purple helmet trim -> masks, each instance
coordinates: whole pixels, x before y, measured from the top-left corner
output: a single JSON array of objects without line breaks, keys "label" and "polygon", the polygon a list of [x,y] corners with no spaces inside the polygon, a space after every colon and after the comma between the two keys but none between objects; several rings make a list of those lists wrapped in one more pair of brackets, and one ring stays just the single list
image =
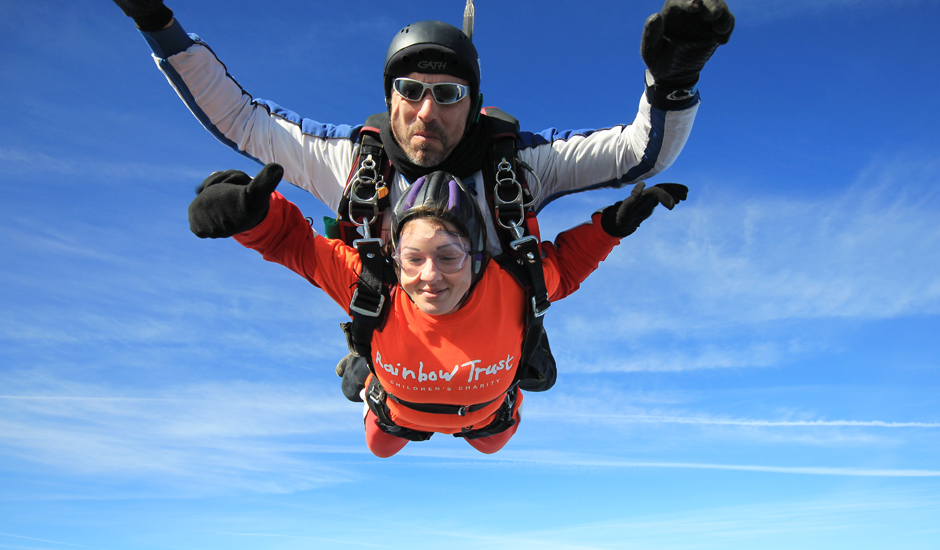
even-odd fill
[{"label": "purple helmet trim", "polygon": [[451,179],[448,184],[448,203],[447,210],[458,213],[459,211],[460,190],[456,181]]},{"label": "purple helmet trim", "polygon": [[402,205],[404,211],[410,210],[413,207],[418,194],[421,189],[425,184],[426,178],[423,176],[419,178],[412,184],[403,200]]}]

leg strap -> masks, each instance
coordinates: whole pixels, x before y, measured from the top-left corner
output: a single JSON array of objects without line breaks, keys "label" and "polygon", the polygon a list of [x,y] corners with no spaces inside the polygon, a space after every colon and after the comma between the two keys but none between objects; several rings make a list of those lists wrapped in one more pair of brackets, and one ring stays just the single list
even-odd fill
[{"label": "leg strap", "polygon": [[425,441],[431,438],[434,432],[428,432],[410,429],[396,425],[390,418],[389,410],[386,404],[387,394],[375,376],[373,376],[366,392],[366,402],[369,408],[377,418],[376,424],[384,432],[390,435],[412,441]]},{"label": "leg strap", "polygon": [[513,418],[513,414],[517,393],[519,391],[518,387],[513,387],[507,393],[503,404],[497,412],[494,420],[488,425],[482,428],[475,430],[465,430],[461,432],[453,434],[456,437],[462,437],[469,440],[487,437],[501,433],[509,429],[516,423]]}]

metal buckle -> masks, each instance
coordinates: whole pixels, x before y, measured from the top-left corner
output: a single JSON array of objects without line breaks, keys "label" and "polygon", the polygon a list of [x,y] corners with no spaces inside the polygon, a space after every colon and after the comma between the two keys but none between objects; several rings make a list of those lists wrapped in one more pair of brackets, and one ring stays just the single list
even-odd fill
[{"label": "metal buckle", "polygon": [[[525,217],[525,209],[533,206],[540,196],[542,187],[542,181],[529,164],[519,159],[515,159],[518,165],[530,173],[536,182],[536,189],[531,201],[523,202],[524,194],[522,186],[518,179],[511,163],[504,157],[497,166],[496,177],[497,183],[494,193],[493,201],[496,214],[496,221],[500,226],[515,231],[518,238],[523,234],[517,226],[523,224]],[[505,208],[518,209],[518,220],[510,220],[508,225],[504,223],[501,210]],[[509,201],[501,199],[500,190],[508,190],[514,186],[515,196]]]},{"label": "metal buckle", "polygon": [[382,404],[384,401],[384,390],[380,384],[375,383],[371,383],[367,393],[370,400],[377,404]]},{"label": "metal buckle", "polygon": [[531,166],[522,160],[517,158],[516,161],[519,165],[533,176],[537,185],[534,195],[531,191],[531,185],[529,190],[532,197],[531,201],[522,205],[527,208],[530,207],[536,203],[540,196],[542,188],[542,181]]},{"label": "metal buckle", "polygon": [[358,298],[358,287],[354,292],[349,307],[351,311],[370,317],[378,317],[382,310],[385,299],[385,294],[379,294],[380,298],[379,302],[375,311],[367,310],[356,306],[355,303]]},{"label": "metal buckle", "polygon": [[[533,235],[529,235],[510,242],[511,247],[518,252],[522,246],[528,243],[535,243],[536,247],[537,247],[538,240]],[[535,257],[532,251],[529,251],[526,255],[528,261],[534,261]]]},{"label": "metal buckle", "polygon": [[[379,174],[376,163],[370,153],[361,163],[357,171],[353,177],[350,187],[350,201],[352,204],[350,207],[349,218],[355,225],[366,228],[377,220],[379,211],[378,208],[378,201],[380,195],[384,196],[381,191],[385,188],[384,178]],[[353,214],[353,205],[358,206],[371,206],[372,212],[372,217],[363,223],[360,223]],[[375,190],[372,196],[365,199],[359,196],[357,183],[365,185],[373,185]]]},{"label": "metal buckle", "polygon": [[[538,240],[532,235],[528,235],[528,236],[514,240],[509,244],[512,248],[521,254],[523,254],[523,250],[519,250],[524,246],[530,244],[534,247],[537,247]],[[542,317],[547,311],[551,304],[549,301],[543,309],[539,309],[535,295],[531,299],[533,312],[535,317]],[[528,252],[524,252],[525,260],[529,262],[533,262],[536,261],[535,255],[537,252],[537,248],[534,250],[529,250]]]},{"label": "metal buckle", "polygon": [[539,310],[538,307],[537,302],[535,297],[533,296],[531,299],[534,315],[536,317],[543,317],[551,305],[550,301],[543,310]]},{"label": "metal buckle", "polygon": [[[511,229],[517,225],[523,223],[524,219],[523,190],[521,184],[517,181],[516,176],[511,164],[504,157],[497,167],[497,171],[496,178],[497,182],[493,198],[494,206],[496,213],[496,222],[504,228]],[[518,221],[509,221],[510,225],[506,225],[503,221],[502,213],[504,208],[509,209],[518,210]],[[508,190],[514,186],[515,196],[509,201],[503,200],[500,194],[500,190]]]},{"label": "metal buckle", "polygon": [[[364,238],[354,240],[351,245],[358,250],[360,244],[376,243],[380,249],[383,246],[383,242],[381,238],[372,238],[369,234],[368,226],[365,226],[366,237],[365,235]],[[366,253],[367,257],[371,259],[375,255],[371,253]]]}]

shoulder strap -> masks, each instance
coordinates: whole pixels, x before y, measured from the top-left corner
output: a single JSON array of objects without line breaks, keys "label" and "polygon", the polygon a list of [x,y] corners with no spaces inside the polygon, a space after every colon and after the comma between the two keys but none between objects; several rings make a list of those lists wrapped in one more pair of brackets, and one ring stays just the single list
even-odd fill
[{"label": "shoulder strap", "polygon": [[344,192],[339,205],[336,219],[324,219],[327,228],[326,235],[331,238],[338,238],[350,245],[363,234],[362,228],[367,225],[369,235],[381,235],[383,217],[383,213],[390,205],[387,186],[393,176],[393,169],[380,138],[380,122],[387,113],[379,113],[368,117],[360,130],[359,154],[352,164]]},{"label": "shoulder strap", "polygon": [[370,370],[374,371],[371,356],[371,344],[374,331],[383,325],[388,315],[389,308],[385,307],[390,298],[395,279],[394,271],[389,260],[382,250],[382,239],[368,237],[355,240],[352,245],[358,250],[361,262],[361,271],[348,310],[353,321],[343,324],[348,346],[351,352],[367,359]]},{"label": "shoulder strap", "polygon": [[514,276],[527,291],[530,302],[527,306],[528,313],[521,358],[515,379],[522,388],[531,391],[545,391],[554,384],[556,371],[543,326],[542,317],[550,306],[542,265],[538,225],[533,209],[529,206],[533,201],[517,155],[518,120],[499,109],[487,108],[483,110],[492,127],[492,143],[484,168],[484,177],[488,203],[493,212],[493,219],[505,254],[496,260]]}]

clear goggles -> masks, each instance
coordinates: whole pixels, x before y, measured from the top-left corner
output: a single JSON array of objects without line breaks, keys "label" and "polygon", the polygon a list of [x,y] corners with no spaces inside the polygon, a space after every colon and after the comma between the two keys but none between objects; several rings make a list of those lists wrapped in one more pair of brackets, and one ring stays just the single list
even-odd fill
[{"label": "clear goggles", "polygon": [[415,102],[421,100],[426,90],[430,89],[432,96],[437,103],[443,105],[448,105],[456,103],[469,95],[469,86],[453,83],[441,83],[429,84],[419,81],[407,78],[396,78],[393,82],[392,87],[400,96],[409,101]]},{"label": "clear goggles", "polygon": [[425,268],[429,260],[432,262],[434,269],[444,274],[452,274],[458,272],[465,266],[470,254],[470,247],[462,240],[456,240],[436,247],[429,253],[416,247],[410,247],[404,242],[393,252],[392,257],[406,276],[411,277],[418,276]]}]

